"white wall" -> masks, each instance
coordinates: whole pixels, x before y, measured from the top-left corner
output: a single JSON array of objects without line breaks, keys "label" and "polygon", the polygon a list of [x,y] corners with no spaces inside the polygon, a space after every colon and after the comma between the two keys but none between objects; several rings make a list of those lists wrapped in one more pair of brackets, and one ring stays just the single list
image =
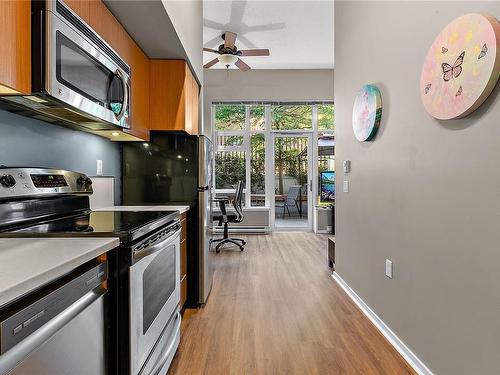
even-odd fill
[{"label": "white wall", "polygon": [[205,70],[204,77],[204,104],[203,109],[204,125],[204,134],[210,137],[212,136],[211,125],[211,102],[224,101],[243,100],[284,101],[333,100],[333,93],[334,71],[329,69],[320,70],[253,70],[242,72],[234,70],[227,71],[226,70]]}]

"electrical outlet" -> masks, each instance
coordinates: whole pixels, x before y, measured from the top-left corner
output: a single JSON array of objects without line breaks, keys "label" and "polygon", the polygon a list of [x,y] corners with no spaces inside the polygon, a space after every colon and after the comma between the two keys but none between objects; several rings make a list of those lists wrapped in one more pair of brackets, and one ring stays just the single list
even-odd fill
[{"label": "electrical outlet", "polygon": [[344,182],[343,180],[343,191],[344,193],[348,193],[349,191],[349,181],[345,180]]},{"label": "electrical outlet", "polygon": [[103,173],[103,161],[101,160],[97,160],[97,162],[96,175],[101,176]]},{"label": "electrical outlet", "polygon": [[393,264],[391,260],[387,259],[386,258],[385,265],[385,274],[388,278],[392,279],[393,277]]}]

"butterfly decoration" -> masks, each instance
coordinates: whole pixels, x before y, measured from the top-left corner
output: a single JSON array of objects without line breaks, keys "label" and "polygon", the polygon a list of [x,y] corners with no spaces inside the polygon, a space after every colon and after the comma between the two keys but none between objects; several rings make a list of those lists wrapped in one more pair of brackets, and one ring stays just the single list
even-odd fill
[{"label": "butterfly decoration", "polygon": [[462,86],[460,86],[455,96],[457,96],[455,97],[461,96],[463,91]]},{"label": "butterfly decoration", "polygon": [[444,54],[448,52],[448,49],[443,46],[441,49],[441,52]]},{"label": "butterfly decoration", "polygon": [[459,56],[453,65],[453,66],[447,63],[442,63],[443,77],[444,81],[446,82],[450,81],[453,77],[456,78],[462,73],[462,66],[461,66],[464,60],[465,52],[464,50]]},{"label": "butterfly decoration", "polygon": [[487,45],[485,44],[484,44],[480,53],[478,57],[478,59],[480,59],[486,56],[486,54],[488,51]]},{"label": "butterfly decoration", "polygon": [[427,95],[430,90],[432,86],[432,84],[430,83],[426,85],[424,91],[425,95],[426,93]]}]

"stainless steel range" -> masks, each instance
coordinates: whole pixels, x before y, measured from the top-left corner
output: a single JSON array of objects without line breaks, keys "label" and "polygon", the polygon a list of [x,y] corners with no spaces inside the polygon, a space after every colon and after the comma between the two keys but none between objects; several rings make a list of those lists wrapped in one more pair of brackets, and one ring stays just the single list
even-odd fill
[{"label": "stainless steel range", "polygon": [[179,344],[181,316],[179,311],[180,293],[180,237],[181,227],[178,219],[179,211],[106,211],[92,212],[89,207],[89,196],[92,192],[92,182],[86,175],[70,171],[38,168],[0,168],[0,237],[57,237],[118,236],[121,241],[120,247],[109,254],[109,307],[108,312],[110,352],[110,373],[129,374],[165,374]]}]

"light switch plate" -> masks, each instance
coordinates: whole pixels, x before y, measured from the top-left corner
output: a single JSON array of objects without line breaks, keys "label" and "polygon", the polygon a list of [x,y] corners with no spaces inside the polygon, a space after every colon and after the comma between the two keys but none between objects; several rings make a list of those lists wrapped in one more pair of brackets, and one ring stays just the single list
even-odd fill
[{"label": "light switch plate", "polygon": [[393,264],[391,260],[387,259],[386,258],[385,265],[385,273],[387,277],[392,279],[393,277]]},{"label": "light switch plate", "polygon": [[343,163],[343,172],[346,173],[350,173],[351,169],[351,164],[350,160],[344,160]]},{"label": "light switch plate", "polygon": [[348,193],[349,191],[349,181],[345,180],[344,182],[343,180],[343,191],[344,193]]},{"label": "light switch plate", "polygon": [[97,162],[96,175],[99,176],[103,175],[103,161],[101,160],[97,160]]}]

